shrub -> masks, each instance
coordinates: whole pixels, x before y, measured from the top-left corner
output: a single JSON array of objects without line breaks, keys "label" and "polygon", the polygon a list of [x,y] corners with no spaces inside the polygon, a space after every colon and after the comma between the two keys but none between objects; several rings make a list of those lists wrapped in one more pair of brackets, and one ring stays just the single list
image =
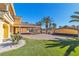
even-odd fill
[{"label": "shrub", "polygon": [[19,41],[20,39],[21,41],[22,37],[18,32],[17,34],[13,34],[11,35],[12,41],[13,44],[17,44]]}]

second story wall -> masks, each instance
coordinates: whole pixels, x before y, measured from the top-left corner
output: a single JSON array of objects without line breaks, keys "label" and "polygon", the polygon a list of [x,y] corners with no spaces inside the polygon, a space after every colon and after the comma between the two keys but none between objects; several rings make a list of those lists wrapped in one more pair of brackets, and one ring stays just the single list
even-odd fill
[{"label": "second story wall", "polygon": [[21,17],[19,16],[14,16],[14,25],[20,25],[22,20],[21,21]]},{"label": "second story wall", "polygon": [[6,5],[4,3],[0,3],[0,10],[6,10]]},{"label": "second story wall", "polygon": [[[14,4],[9,4],[9,9],[8,9],[12,17],[16,15],[15,12],[13,5]],[[12,9],[12,7],[13,7],[13,8]]]},{"label": "second story wall", "polygon": [[55,30],[55,33],[67,34],[78,34],[78,31],[73,29],[66,29],[62,28],[64,29],[59,29]]},{"label": "second story wall", "polygon": [[12,17],[16,16],[16,15],[13,4],[11,3],[0,3],[0,10],[7,11],[9,12]]}]

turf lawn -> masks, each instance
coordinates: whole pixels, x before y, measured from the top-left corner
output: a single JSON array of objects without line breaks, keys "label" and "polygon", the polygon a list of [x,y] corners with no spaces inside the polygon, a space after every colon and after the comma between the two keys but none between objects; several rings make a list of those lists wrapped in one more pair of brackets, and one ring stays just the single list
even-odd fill
[{"label": "turf lawn", "polygon": [[[2,56],[63,56],[69,46],[68,46],[64,48],[60,48],[60,46],[55,47],[51,47],[45,48],[49,45],[46,44],[54,44],[58,42],[44,40],[35,40],[29,39],[25,39],[26,43],[26,45],[21,48],[14,50],[6,52],[0,54]],[[76,47],[74,52],[73,50],[70,54],[72,56],[79,56],[79,47]]]}]

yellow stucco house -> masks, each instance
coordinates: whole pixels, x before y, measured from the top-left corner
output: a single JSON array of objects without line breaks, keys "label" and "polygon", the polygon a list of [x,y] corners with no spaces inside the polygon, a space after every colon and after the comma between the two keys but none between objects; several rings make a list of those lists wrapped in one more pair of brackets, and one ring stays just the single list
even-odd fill
[{"label": "yellow stucco house", "polygon": [[16,16],[16,13],[14,7],[12,3],[0,3],[0,43],[4,42],[5,41],[6,41],[11,38],[10,35],[16,33],[20,32],[23,33],[27,33],[29,28],[29,32],[30,34],[30,30],[34,30],[34,32],[36,32],[40,33],[40,29],[41,27],[40,26],[36,26],[32,24],[23,24],[22,22],[22,18],[20,16]]},{"label": "yellow stucco house", "polygon": [[16,15],[13,4],[9,3],[0,3],[0,43],[4,42],[5,41],[10,38],[10,36],[13,31],[14,17],[15,15],[16,17]]}]

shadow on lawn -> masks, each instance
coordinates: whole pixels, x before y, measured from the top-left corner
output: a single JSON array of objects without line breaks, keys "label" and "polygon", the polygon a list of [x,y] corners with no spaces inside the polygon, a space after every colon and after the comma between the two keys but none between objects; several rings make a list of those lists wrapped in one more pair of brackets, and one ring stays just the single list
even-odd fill
[{"label": "shadow on lawn", "polygon": [[63,48],[68,46],[68,48],[64,54],[64,56],[68,56],[73,50],[75,53],[75,48],[79,46],[79,40],[64,40],[58,39],[60,40],[50,40],[57,43],[45,44],[48,46],[45,48],[57,47]]}]

